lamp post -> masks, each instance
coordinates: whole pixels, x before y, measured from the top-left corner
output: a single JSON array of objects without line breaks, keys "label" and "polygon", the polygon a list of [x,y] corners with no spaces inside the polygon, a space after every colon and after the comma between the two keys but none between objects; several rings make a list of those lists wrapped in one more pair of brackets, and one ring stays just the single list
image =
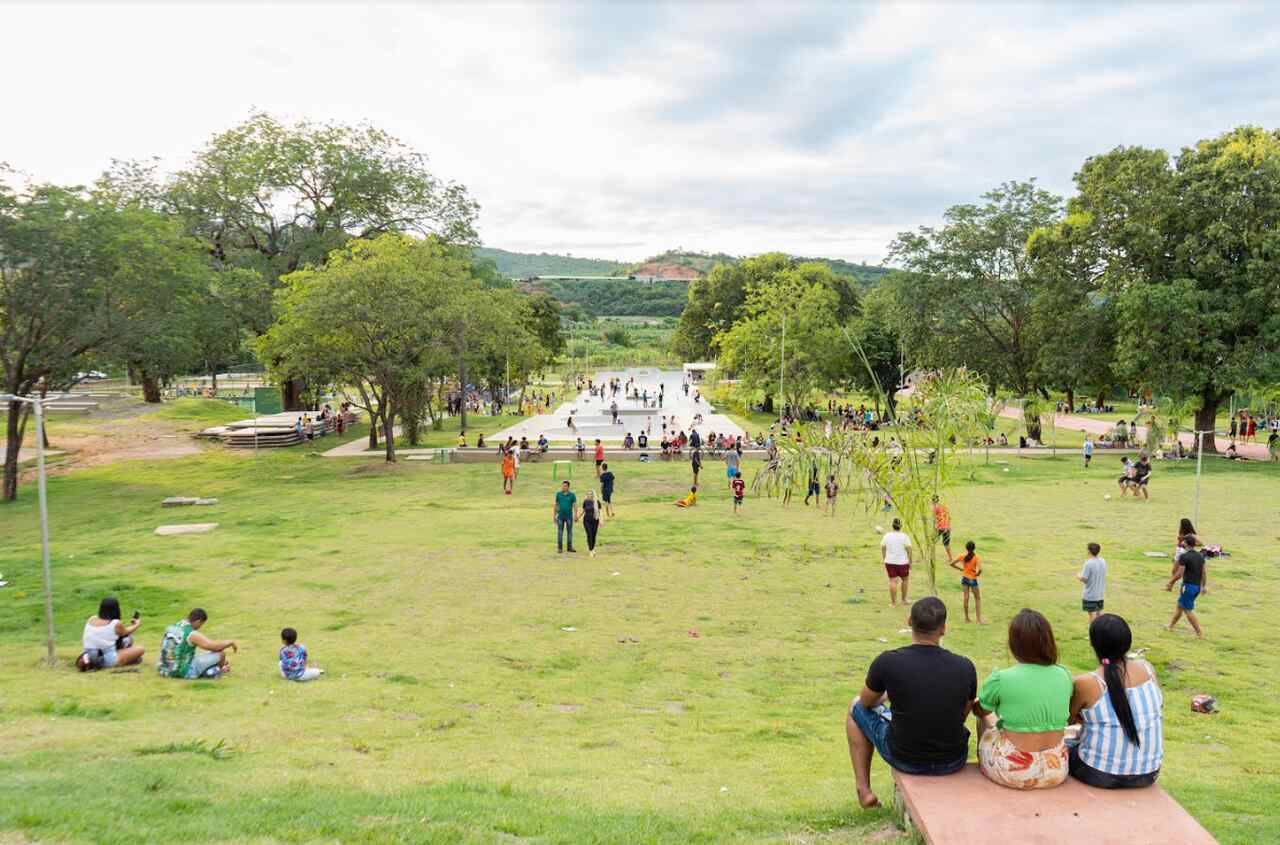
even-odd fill
[{"label": "lamp post", "polygon": [[45,614],[47,637],[47,649],[46,664],[51,667],[55,664],[55,637],[53,616],[47,507],[46,478],[44,444],[44,399],[20,396],[12,394],[0,394],[0,402],[19,402],[33,405],[36,422],[37,459],[38,467],[38,495],[41,536]]},{"label": "lamp post", "polygon": [[1200,484],[1203,452],[1203,443],[1204,435],[1211,432],[1205,431],[1196,431],[1197,443],[1197,458],[1196,477],[1193,524],[1199,525]]}]

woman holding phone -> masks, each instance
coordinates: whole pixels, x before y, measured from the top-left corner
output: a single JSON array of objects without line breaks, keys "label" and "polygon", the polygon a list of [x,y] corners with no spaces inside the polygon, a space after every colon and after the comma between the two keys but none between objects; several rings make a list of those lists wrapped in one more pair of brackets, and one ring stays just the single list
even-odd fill
[{"label": "woman holding phone", "polygon": [[77,666],[83,671],[95,668],[109,668],[140,663],[146,650],[142,647],[133,645],[132,635],[140,625],[140,614],[135,612],[129,625],[122,622],[119,601],[114,597],[109,596],[102,599],[97,614],[87,620],[82,637],[83,652],[77,661]]}]

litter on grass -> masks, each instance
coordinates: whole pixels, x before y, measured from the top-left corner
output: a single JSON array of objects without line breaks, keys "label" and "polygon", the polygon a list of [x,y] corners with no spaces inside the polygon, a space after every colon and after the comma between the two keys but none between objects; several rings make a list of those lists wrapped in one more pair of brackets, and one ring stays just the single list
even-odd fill
[{"label": "litter on grass", "polygon": [[1161,558],[1168,557],[1168,553],[1157,551],[1146,551],[1142,553],[1145,557],[1154,558]]}]

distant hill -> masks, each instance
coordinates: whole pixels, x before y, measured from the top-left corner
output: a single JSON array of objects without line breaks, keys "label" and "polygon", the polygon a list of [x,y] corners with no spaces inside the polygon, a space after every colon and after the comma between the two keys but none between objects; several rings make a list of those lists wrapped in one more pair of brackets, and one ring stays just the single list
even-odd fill
[{"label": "distant hill", "polygon": [[625,266],[623,262],[543,253],[534,254],[513,252],[489,247],[481,247],[474,250],[476,258],[494,261],[499,272],[511,278],[520,279],[541,275],[577,275],[600,276],[614,275]]},{"label": "distant hill", "polygon": [[797,261],[806,262],[817,262],[826,264],[837,274],[853,276],[860,282],[863,288],[874,287],[883,276],[891,272],[891,268],[873,265],[854,263],[839,259],[815,258],[795,257]]}]

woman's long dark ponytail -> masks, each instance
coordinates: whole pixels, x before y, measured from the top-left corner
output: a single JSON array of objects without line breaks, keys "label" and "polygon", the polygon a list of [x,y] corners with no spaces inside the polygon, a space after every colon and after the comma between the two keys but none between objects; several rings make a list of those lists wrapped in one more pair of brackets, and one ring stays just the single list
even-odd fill
[{"label": "woman's long dark ponytail", "polygon": [[1126,692],[1125,682],[1126,674],[1126,656],[1132,644],[1132,633],[1125,620],[1115,614],[1102,614],[1092,622],[1089,629],[1090,643],[1103,667],[1107,693],[1123,732],[1130,742],[1140,747],[1140,738]]}]

